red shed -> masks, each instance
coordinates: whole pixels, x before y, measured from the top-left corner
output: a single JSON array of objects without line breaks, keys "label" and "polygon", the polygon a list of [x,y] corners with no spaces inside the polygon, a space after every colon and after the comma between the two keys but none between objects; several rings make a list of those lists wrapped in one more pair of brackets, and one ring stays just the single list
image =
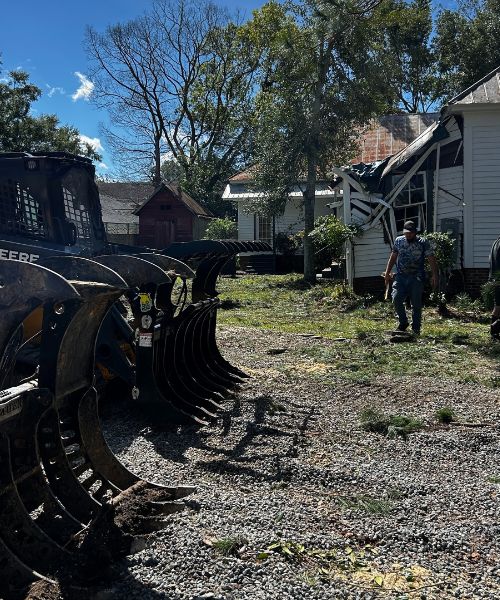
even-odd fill
[{"label": "red shed", "polygon": [[175,183],[161,183],[145,201],[133,213],[139,216],[139,229],[138,244],[153,248],[162,249],[174,242],[181,242],[190,241],[202,238],[209,221],[215,217],[198,203]]}]

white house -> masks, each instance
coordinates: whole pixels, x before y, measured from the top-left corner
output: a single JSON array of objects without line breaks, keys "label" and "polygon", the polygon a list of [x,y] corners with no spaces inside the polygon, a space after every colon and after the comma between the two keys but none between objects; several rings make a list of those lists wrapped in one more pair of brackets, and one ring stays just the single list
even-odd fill
[{"label": "white house", "polygon": [[355,289],[362,291],[381,288],[380,273],[384,270],[392,242],[396,236],[401,234],[404,221],[411,218],[416,221],[421,231],[449,231],[456,240],[456,272],[465,290],[477,295],[480,285],[487,280],[490,247],[500,233],[500,67],[450,101],[442,108],[439,119],[403,150],[377,165],[375,177],[355,168],[334,169],[339,181],[336,187],[342,198],[339,206],[345,219],[361,223],[365,233],[356,240],[347,256],[348,262],[347,270]]},{"label": "white house", "polygon": [[[393,239],[402,232],[402,223],[410,218],[416,221],[421,231],[449,231],[456,239],[456,273],[467,291],[477,293],[481,284],[487,279],[489,251],[493,242],[500,234],[500,66],[450,101],[442,109],[437,120],[405,147],[381,161],[333,169],[330,189],[335,199],[331,202],[332,209],[343,221],[360,223],[364,231],[347,251],[347,273],[356,290],[363,292],[381,290],[383,284],[380,274],[384,270]],[[244,226],[241,235],[249,235],[248,228]]]},{"label": "white house", "polygon": [[[260,195],[252,186],[253,175],[251,168],[230,178],[222,196],[237,203],[238,212],[238,239],[243,240],[263,240],[273,245],[273,236],[281,232],[291,234],[303,230],[304,224],[302,205],[302,191],[304,184],[300,181],[290,195],[290,199],[283,214],[274,218],[261,216],[251,211],[248,206],[249,201],[255,201]],[[422,133],[431,124],[436,122],[439,117],[438,113],[415,115],[389,115],[371,123],[369,127],[362,133],[358,154],[352,162],[365,164],[387,158],[403,148]],[[338,178],[334,176],[328,180],[317,181],[315,208],[315,217],[322,215],[332,214],[331,204],[342,199]],[[270,271],[273,266],[272,256],[266,263],[266,257],[260,255],[253,258]]]}]

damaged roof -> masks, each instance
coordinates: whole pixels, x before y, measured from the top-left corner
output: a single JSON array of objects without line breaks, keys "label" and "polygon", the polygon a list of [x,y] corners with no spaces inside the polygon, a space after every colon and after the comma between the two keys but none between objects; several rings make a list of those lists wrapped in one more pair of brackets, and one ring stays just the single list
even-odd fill
[{"label": "damaged roof", "polygon": [[481,79],[449,101],[447,105],[466,104],[495,104],[500,103],[500,65]]}]

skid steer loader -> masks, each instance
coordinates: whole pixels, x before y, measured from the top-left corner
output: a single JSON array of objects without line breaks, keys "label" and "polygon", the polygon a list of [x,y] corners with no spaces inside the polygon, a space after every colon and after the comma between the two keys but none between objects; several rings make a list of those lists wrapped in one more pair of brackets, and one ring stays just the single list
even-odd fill
[{"label": "skid steer loader", "polygon": [[[72,586],[79,588],[99,578],[114,555],[128,553],[135,535],[149,533],[164,526],[162,516],[184,508],[178,500],[194,491],[189,487],[168,487],[147,483],[129,472],[110,451],[101,432],[98,415],[98,393],[95,387],[94,350],[100,325],[112,305],[130,287],[124,279],[105,265],[80,257],[62,257],[68,279],[45,267],[23,261],[0,259],[0,503],[0,599],[7,600],[22,598],[28,585],[37,580],[62,583],[68,591],[68,597],[76,597],[71,591]],[[17,351],[22,341],[22,324],[38,307],[43,309],[38,372],[18,382],[14,370]],[[124,516],[129,511],[134,517],[128,524]]]},{"label": "skid steer loader", "polygon": [[[163,414],[173,421],[205,423],[214,418],[223,398],[244,379],[245,374],[224,359],[217,348],[215,335],[218,300],[215,285],[218,276],[227,261],[240,252],[270,251],[270,246],[260,242],[205,241],[176,244],[161,252],[145,248],[109,243],[106,237],[93,165],[88,159],[64,153],[28,154],[27,153],[0,154],[0,259],[36,263],[62,275],[66,280],[102,283],[103,273],[111,271],[122,281],[121,303],[116,298],[102,319],[95,347],[95,360],[104,379],[118,378],[126,384],[134,401],[159,406]],[[24,322],[24,342],[39,338],[41,310],[29,315]],[[40,362],[37,349],[31,364]],[[24,346],[24,360],[29,362]]]}]

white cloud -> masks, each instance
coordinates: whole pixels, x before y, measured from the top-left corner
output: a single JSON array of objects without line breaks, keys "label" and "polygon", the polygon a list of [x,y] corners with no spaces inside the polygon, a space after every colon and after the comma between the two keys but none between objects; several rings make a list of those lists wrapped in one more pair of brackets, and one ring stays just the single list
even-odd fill
[{"label": "white cloud", "polygon": [[109,168],[104,162],[100,162],[98,165],[99,168],[104,170],[108,170]]},{"label": "white cloud", "polygon": [[74,72],[75,76],[80,80],[80,87],[71,96],[74,102],[80,99],[83,99],[88,101],[95,87],[93,82],[89,80],[86,76],[79,72]]},{"label": "white cloud", "polygon": [[65,90],[61,87],[53,86],[48,85],[50,84],[46,84],[46,87],[48,90],[47,94],[50,98],[54,96],[55,93],[60,93],[58,94],[64,95],[65,94]]},{"label": "white cloud", "polygon": [[101,142],[99,138],[91,138],[87,136],[80,134],[80,141],[84,144],[88,144],[97,152],[103,152],[104,150],[102,146]]}]

